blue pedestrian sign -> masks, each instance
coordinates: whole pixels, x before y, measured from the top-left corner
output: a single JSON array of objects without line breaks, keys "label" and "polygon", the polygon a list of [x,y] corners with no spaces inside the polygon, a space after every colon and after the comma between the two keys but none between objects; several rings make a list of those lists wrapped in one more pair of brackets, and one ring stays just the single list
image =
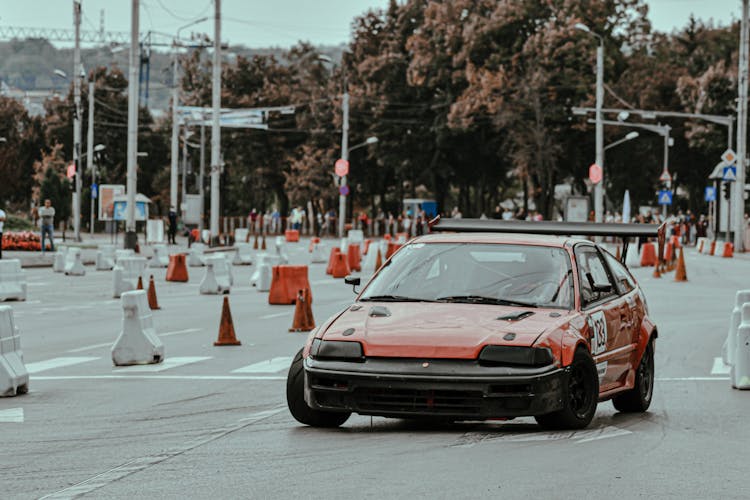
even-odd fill
[{"label": "blue pedestrian sign", "polygon": [[671,205],[672,203],[672,192],[667,190],[660,190],[658,196],[658,203],[661,205]]},{"label": "blue pedestrian sign", "polygon": [[91,196],[93,199],[97,199],[98,197],[98,185],[96,184],[92,184],[91,189]]},{"label": "blue pedestrian sign", "polygon": [[731,165],[729,166],[725,166],[723,170],[723,181],[728,182],[733,182],[737,180],[737,175],[736,166]]},{"label": "blue pedestrian sign", "polygon": [[716,201],[716,188],[712,187],[706,187],[704,193],[704,198],[706,202],[712,202]]}]

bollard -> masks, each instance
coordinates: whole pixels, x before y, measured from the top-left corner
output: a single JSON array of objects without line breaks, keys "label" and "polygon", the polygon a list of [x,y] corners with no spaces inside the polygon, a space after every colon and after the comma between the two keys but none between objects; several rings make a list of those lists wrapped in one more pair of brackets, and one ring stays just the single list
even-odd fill
[{"label": "bollard", "polygon": [[12,396],[28,393],[29,376],[23,361],[23,354],[21,350],[19,331],[14,322],[12,308],[8,306],[0,306],[0,396]]},{"label": "bollard", "polygon": [[123,309],[122,329],[111,349],[112,359],[115,366],[123,366],[143,364],[155,364],[164,361],[164,346],[156,334],[153,325],[153,317],[147,302],[147,295],[144,290],[123,292],[121,301]]},{"label": "bollard", "polygon": [[114,245],[104,244],[98,246],[96,257],[96,262],[95,269],[98,271],[109,271],[113,269],[115,265],[116,255]]},{"label": "bollard", "polygon": [[169,259],[167,251],[166,245],[162,244],[153,244],[153,255],[149,262],[148,267],[153,268],[164,268],[168,267],[169,263]]},{"label": "bollard", "polygon": [[233,257],[232,264],[237,265],[252,265],[252,261],[253,259],[251,246],[249,243],[241,242],[235,242],[235,249]]},{"label": "bollard", "polygon": [[229,275],[227,271],[226,259],[222,256],[218,255],[212,255],[205,258],[206,271],[200,284],[199,291],[200,294],[229,294],[231,287]]},{"label": "bollard", "polygon": [[736,291],[734,306],[730,318],[730,322],[727,336],[722,350],[723,360],[725,365],[733,365],[735,361],[735,355],[737,351],[738,340],[737,339],[737,330],[741,322],[741,309],[743,304],[750,302],[750,289]]},{"label": "bollard", "polygon": [[72,276],[85,276],[85,269],[82,263],[81,258],[81,249],[76,247],[70,247],[66,255],[65,267],[64,271],[65,275]]},{"label": "bollard", "polygon": [[206,264],[204,262],[206,245],[202,243],[193,243],[190,248],[190,251],[188,255],[187,263],[189,267],[202,267]]},{"label": "bollard", "polygon": [[737,349],[735,355],[735,361],[730,373],[732,378],[732,386],[737,389],[744,390],[750,389],[750,302],[745,302],[741,308],[741,322],[736,333]]},{"label": "bollard", "polygon": [[21,267],[21,263],[19,259],[8,259],[6,260],[0,260],[0,301],[13,300],[25,301],[27,297],[27,284],[24,271]]},{"label": "bollard", "polygon": [[53,268],[53,272],[60,273],[65,272],[66,256],[66,249],[63,247],[55,252],[54,257]]}]

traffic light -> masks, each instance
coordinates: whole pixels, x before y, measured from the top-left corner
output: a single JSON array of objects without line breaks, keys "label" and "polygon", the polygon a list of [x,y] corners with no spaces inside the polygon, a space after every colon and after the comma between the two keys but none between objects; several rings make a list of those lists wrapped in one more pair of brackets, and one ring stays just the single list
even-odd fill
[{"label": "traffic light", "polygon": [[721,187],[724,198],[728,200],[731,198],[731,184],[729,183],[722,183]]}]

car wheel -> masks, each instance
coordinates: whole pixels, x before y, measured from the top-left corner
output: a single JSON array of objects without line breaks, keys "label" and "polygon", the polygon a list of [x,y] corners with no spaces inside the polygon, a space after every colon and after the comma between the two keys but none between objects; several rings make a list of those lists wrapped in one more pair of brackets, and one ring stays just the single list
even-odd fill
[{"label": "car wheel", "polygon": [[614,397],[612,401],[615,408],[621,412],[645,412],[649,407],[653,396],[654,380],[654,341],[650,340],[642,357],[636,373],[634,388]]},{"label": "car wheel", "polygon": [[580,347],[575,353],[572,363],[569,367],[563,390],[563,408],[555,412],[536,416],[536,420],[542,427],[550,429],[583,429],[591,422],[596,411],[599,389],[598,376],[596,366],[590,354]]},{"label": "car wheel", "polygon": [[302,350],[300,350],[293,359],[288,375],[287,382],[287,403],[291,414],[297,421],[303,424],[315,427],[331,428],[340,426],[348,419],[351,414],[350,412],[330,412],[318,410],[309,407],[304,398],[304,370],[302,354]]}]

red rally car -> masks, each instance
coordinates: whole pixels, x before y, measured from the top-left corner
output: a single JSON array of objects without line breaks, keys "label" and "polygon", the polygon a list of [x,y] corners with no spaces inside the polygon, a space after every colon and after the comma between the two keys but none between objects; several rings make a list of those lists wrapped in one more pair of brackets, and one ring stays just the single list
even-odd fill
[{"label": "red rally car", "polygon": [[[622,239],[626,248],[631,238],[652,237],[664,241],[664,227],[641,224],[604,224],[444,219],[432,228],[433,234],[414,239],[393,255],[364,287],[354,303],[315,330],[293,360],[287,380],[287,402],[293,418],[304,424],[323,428],[342,425],[352,413],[401,418],[437,418],[450,421],[533,416],[541,426],[557,429],[585,428],[593,418],[598,402],[611,399],[620,412],[645,412],[651,403],[654,380],[654,346],[658,330],[649,316],[644,294],[627,268],[601,246],[580,236],[614,236]],[[360,278],[347,278],[347,283],[357,286]]]}]

